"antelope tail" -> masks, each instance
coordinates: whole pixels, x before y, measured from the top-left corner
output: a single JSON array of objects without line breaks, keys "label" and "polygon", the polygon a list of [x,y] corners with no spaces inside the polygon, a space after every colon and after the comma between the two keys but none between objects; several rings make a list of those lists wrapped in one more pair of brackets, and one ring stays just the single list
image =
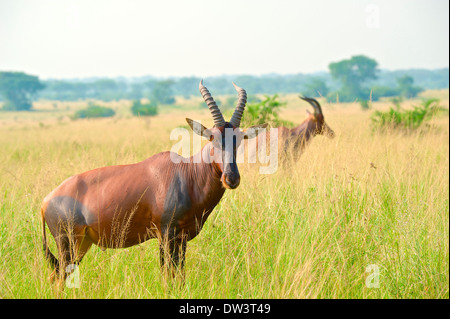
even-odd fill
[{"label": "antelope tail", "polygon": [[59,264],[59,263],[57,259],[52,253],[49,248],[47,244],[46,235],[46,226],[45,228],[46,222],[44,216],[44,214],[42,214],[42,223],[43,243],[43,248],[46,259],[49,261],[53,268],[57,270],[58,272]]}]

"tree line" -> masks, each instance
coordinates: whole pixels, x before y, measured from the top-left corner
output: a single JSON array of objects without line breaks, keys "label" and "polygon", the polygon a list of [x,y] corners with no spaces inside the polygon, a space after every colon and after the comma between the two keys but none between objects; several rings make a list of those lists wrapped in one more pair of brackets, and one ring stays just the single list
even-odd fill
[{"label": "tree line", "polygon": [[[449,69],[431,70],[414,70],[394,71],[380,70],[377,61],[367,56],[359,55],[329,64],[329,72],[319,72],[311,74],[293,74],[289,75],[269,74],[260,76],[242,75],[230,75],[207,77],[208,87],[218,94],[235,94],[232,81],[243,87],[251,94],[271,94],[298,93],[312,97],[324,96],[329,101],[349,102],[370,100],[375,101],[382,97],[399,96],[410,98],[415,96],[424,89],[440,89],[449,87]],[[0,72],[0,97],[3,102],[3,110],[30,110],[32,106],[32,101],[39,99],[69,101],[92,99],[107,101],[124,99],[137,101],[143,98],[148,98],[153,106],[158,105],[171,104],[175,102],[174,96],[183,96],[187,98],[198,95],[198,84],[201,77],[186,77],[162,79],[149,76],[136,78],[118,78],[114,79],[100,78],[77,80],[41,80],[36,76],[26,74],[22,72]]]}]

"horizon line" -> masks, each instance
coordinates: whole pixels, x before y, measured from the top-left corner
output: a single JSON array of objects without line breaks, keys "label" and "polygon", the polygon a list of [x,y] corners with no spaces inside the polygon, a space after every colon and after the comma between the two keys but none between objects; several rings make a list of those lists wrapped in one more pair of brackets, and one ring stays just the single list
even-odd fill
[{"label": "horizon line", "polygon": [[[39,75],[28,73],[24,71],[17,71],[7,70],[9,71],[2,70],[1,72],[21,72],[32,75],[37,76],[42,80],[75,80],[98,79],[111,79],[124,78],[128,79],[145,78],[165,79],[194,78],[208,78],[229,77],[244,76],[261,77],[273,75],[280,76],[305,75],[313,75],[322,73],[331,73],[327,70],[323,70],[310,72],[284,73],[271,72],[260,74],[242,73],[238,74],[224,73],[213,75],[206,76],[198,75],[167,75],[165,76],[148,74],[140,75],[120,75],[112,76],[100,75],[69,77],[40,77]],[[380,68],[376,70],[380,71],[391,72],[412,71],[416,71],[420,70],[427,71],[437,71],[441,70],[450,69],[449,65],[444,67],[434,68],[430,68],[416,67],[396,69]]]}]

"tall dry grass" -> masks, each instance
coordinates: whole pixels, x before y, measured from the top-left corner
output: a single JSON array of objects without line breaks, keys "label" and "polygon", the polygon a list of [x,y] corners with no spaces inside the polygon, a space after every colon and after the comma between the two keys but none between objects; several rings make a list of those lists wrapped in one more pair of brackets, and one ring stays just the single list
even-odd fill
[{"label": "tall dry grass", "polygon": [[[58,110],[43,103],[34,114],[0,113],[0,298],[449,298],[449,140],[448,117],[437,118],[426,129],[408,134],[393,132],[383,134],[371,133],[369,112],[362,111],[357,103],[339,105],[323,103],[327,123],[337,133],[333,140],[320,136],[315,138],[302,157],[288,169],[279,169],[275,175],[259,175],[257,165],[240,164],[241,184],[235,191],[227,191],[198,236],[188,243],[185,284],[167,281],[160,271],[158,242],[154,240],[126,249],[102,251],[94,245],[79,267],[80,288],[57,289],[48,279],[51,271],[43,256],[39,206],[44,196],[69,176],[100,166],[138,162],[158,152],[168,150],[175,142],[168,139],[172,128],[185,125],[184,117],[200,119],[205,125],[212,122],[206,109],[169,110],[152,119],[132,118],[127,114],[128,103],[113,106],[121,110],[116,118],[74,121],[64,118],[73,108]],[[295,96],[283,96],[289,105],[280,116],[296,123],[303,121],[306,106]],[[365,270],[371,264],[379,269],[379,288],[368,288],[366,282],[371,273]],[[388,102],[374,102],[373,108],[384,109]],[[47,233],[51,251],[56,252],[53,238]],[[447,97],[442,103],[448,107],[448,90]],[[55,121],[55,115],[64,117]]]}]

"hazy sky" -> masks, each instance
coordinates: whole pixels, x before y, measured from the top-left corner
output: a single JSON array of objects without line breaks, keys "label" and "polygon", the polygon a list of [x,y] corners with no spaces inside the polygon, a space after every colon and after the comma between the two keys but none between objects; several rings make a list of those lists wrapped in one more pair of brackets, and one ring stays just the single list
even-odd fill
[{"label": "hazy sky", "polygon": [[329,63],[360,54],[364,54],[377,60],[382,69],[429,68],[449,67],[449,0],[321,0],[317,1],[281,0],[229,0],[217,1],[179,0],[137,1],[94,0],[86,1],[0,0],[0,71],[21,71],[45,78],[67,78],[97,76],[188,76],[193,75],[202,77],[225,74],[248,74],[257,75],[271,73],[291,74],[327,71]]}]

